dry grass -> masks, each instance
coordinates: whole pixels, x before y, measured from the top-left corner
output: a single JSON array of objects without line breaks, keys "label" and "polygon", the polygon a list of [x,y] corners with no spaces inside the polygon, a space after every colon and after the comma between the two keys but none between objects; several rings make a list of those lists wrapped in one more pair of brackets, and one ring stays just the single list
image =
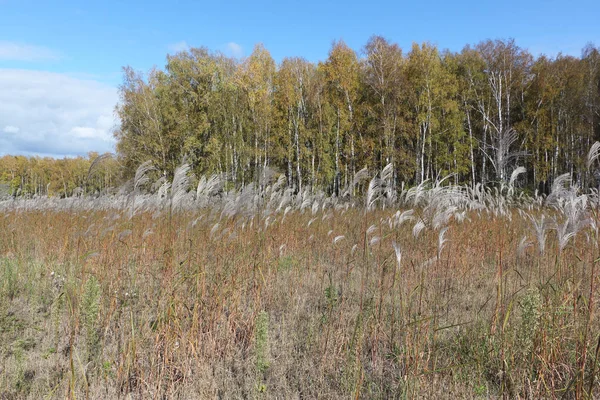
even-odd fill
[{"label": "dry grass", "polygon": [[[598,330],[595,260],[598,256],[598,239],[590,228],[571,239],[561,253],[555,232],[549,231],[544,255],[533,245],[520,256],[516,251],[524,234],[536,242],[531,222],[513,210],[504,215],[470,212],[463,224],[450,217],[444,248],[439,251],[440,230],[425,229],[415,239],[412,222],[389,226],[396,210],[325,209],[316,213],[295,211],[220,218],[220,212],[209,208],[166,215],[141,212],[130,219],[125,211],[6,211],[0,223],[0,398],[190,398],[496,398],[581,398],[599,396],[597,356]],[[401,249],[400,265],[392,243]]]}]

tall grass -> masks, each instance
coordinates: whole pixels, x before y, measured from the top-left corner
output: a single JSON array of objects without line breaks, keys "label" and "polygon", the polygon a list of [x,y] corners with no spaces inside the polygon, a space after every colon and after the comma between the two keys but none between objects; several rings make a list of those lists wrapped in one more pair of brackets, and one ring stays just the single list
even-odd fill
[{"label": "tall grass", "polygon": [[[194,191],[187,191],[194,179],[182,168],[176,185],[160,180],[155,191],[141,189],[150,185],[151,166],[145,164],[130,193],[108,199],[34,199],[0,204],[0,345],[0,396],[19,398],[466,398],[489,397],[526,398],[592,398],[599,395],[597,285],[598,238],[597,194],[583,194],[563,178],[549,198],[515,195],[516,172],[508,187],[496,190],[455,186],[437,182],[391,193],[388,169],[369,181],[363,170],[345,191],[345,198],[331,198],[307,188],[298,194],[284,188],[280,179],[226,193],[219,188],[220,177],[201,178]],[[361,188],[367,190],[366,200],[354,196]]]}]

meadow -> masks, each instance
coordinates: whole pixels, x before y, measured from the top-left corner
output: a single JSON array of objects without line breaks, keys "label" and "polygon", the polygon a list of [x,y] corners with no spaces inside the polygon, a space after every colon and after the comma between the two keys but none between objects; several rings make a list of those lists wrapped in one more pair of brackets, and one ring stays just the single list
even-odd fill
[{"label": "meadow", "polygon": [[[261,181],[233,191],[219,176],[195,179],[186,164],[178,168],[172,181],[152,179],[153,165],[144,162],[127,189],[100,197],[10,199],[0,205],[0,398],[138,399],[247,398],[323,399],[372,398],[590,398],[598,396],[600,334],[598,315],[599,206],[597,190],[583,191],[566,174],[556,178],[550,195],[527,194],[518,189],[518,168],[508,182],[495,188],[451,185],[451,179],[424,183],[415,187],[393,187],[390,167],[376,174],[361,170],[338,198],[305,187],[299,194],[285,186],[285,178],[264,170]],[[597,145],[589,162],[597,159]]]}]

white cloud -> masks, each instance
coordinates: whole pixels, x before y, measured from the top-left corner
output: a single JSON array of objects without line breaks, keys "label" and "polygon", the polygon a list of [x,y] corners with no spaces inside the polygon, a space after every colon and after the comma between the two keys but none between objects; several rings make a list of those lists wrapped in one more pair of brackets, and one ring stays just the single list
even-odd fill
[{"label": "white cloud", "polygon": [[187,41],[179,41],[181,42],[174,43],[169,45],[168,48],[170,52],[174,52],[175,53],[189,50],[190,46],[185,42]]},{"label": "white cloud", "polygon": [[3,132],[9,134],[14,134],[18,133],[20,129],[18,127],[10,125],[8,125],[4,127]]},{"label": "white cloud", "polygon": [[227,53],[232,56],[237,58],[241,58],[244,54],[242,46],[234,42],[228,42],[226,46]]},{"label": "white cloud", "polygon": [[29,62],[34,61],[54,61],[61,58],[59,53],[51,49],[45,47],[37,46],[14,42],[4,41],[0,41],[0,60],[11,61],[25,61]]},{"label": "white cloud", "polygon": [[11,69],[0,69],[0,127],[5,127],[0,135],[0,154],[50,155],[58,157],[80,155],[84,155],[91,151],[103,152],[114,151],[114,141],[111,130],[117,123],[114,114],[114,108],[118,101],[118,93],[116,88],[91,80],[79,79],[68,75],[48,72]]}]

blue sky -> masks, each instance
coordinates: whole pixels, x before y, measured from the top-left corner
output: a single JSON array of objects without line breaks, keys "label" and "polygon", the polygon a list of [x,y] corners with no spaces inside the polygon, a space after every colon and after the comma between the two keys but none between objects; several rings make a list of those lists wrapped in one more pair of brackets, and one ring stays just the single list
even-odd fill
[{"label": "blue sky", "polygon": [[167,53],[191,46],[203,46],[239,57],[248,55],[256,43],[262,42],[277,61],[287,56],[302,56],[313,62],[325,59],[332,41],[342,39],[359,52],[372,34],[381,35],[407,49],[415,42],[428,41],[457,52],[466,44],[474,44],[484,39],[511,38],[535,55],[542,53],[553,56],[560,52],[577,56],[588,41],[600,46],[600,1],[584,0],[570,2],[554,0],[516,1],[380,1],[230,1],[226,2],[160,1],[64,1],[0,0],[0,153],[38,154],[57,156],[84,154],[88,151],[111,151],[115,145],[110,132],[115,123],[112,111],[118,99],[116,89],[121,79],[121,67],[127,65],[145,71],[154,66],[163,67]]}]

